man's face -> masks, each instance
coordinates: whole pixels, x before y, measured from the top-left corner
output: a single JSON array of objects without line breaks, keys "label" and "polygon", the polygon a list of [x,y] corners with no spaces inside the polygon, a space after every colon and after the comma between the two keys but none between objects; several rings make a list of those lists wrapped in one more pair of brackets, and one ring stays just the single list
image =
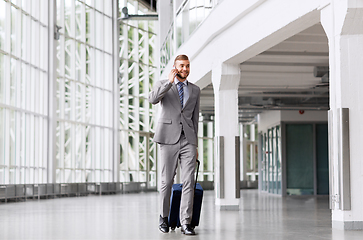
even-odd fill
[{"label": "man's face", "polygon": [[177,76],[178,77],[180,81],[184,82],[188,76],[190,71],[190,64],[189,60],[177,60],[175,63],[175,67],[178,71]]}]

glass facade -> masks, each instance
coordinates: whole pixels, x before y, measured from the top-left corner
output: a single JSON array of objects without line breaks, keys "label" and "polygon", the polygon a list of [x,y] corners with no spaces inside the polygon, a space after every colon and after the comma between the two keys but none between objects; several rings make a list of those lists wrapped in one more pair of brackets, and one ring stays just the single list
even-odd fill
[{"label": "glass facade", "polygon": [[[157,167],[156,160],[156,144],[152,140],[152,132],[154,129],[155,106],[148,102],[148,95],[157,77],[156,48],[157,37],[156,32],[157,22],[153,21],[145,21],[125,20],[120,23],[120,36],[119,40],[120,50],[119,54],[120,60],[120,73],[121,79],[120,90],[120,127],[119,131],[120,137],[120,180],[123,182],[146,182],[149,188],[156,187],[157,180],[156,171]],[[131,0],[119,0],[119,10],[127,6],[129,14],[147,14],[150,10],[137,1]]]},{"label": "glass facade", "polygon": [[266,133],[263,134],[262,147],[261,145],[260,149],[262,153],[261,165],[260,169],[261,173],[260,183],[262,184],[261,189],[263,191],[276,194],[282,194],[282,178],[281,155],[281,133],[280,126],[270,128]]},{"label": "glass facade", "polygon": [[[210,121],[200,121],[198,129],[198,148],[199,160],[201,163],[198,177],[198,181],[214,181],[214,137],[213,139],[214,133],[214,122]],[[199,120],[203,120],[201,116]]]},{"label": "glass facade", "polygon": [[329,194],[329,188],[328,143],[328,125],[325,123],[312,123],[296,124],[290,123],[284,125],[286,134],[286,195],[320,195]]},{"label": "glass facade", "polygon": [[[146,21],[116,21],[120,14],[114,8],[128,6],[130,14],[143,14],[150,10],[137,1],[91,0],[58,0],[54,1],[42,0],[0,0],[0,184],[40,183],[55,182],[59,183],[120,181],[125,182],[146,182],[149,187],[156,187],[156,144],[152,142],[155,109],[146,100],[153,82],[157,80],[156,72],[156,22]],[[47,25],[60,27],[59,39],[49,42],[55,35]],[[55,125],[53,138],[48,126]],[[49,70],[53,58],[55,62],[54,71]],[[120,152],[119,158],[115,152]],[[118,107],[119,113],[114,112]],[[54,84],[54,89],[49,88]],[[52,9],[54,2],[56,7]]]},{"label": "glass facade", "polygon": [[246,163],[246,171],[247,179],[243,180],[254,181],[258,180],[259,173],[258,170],[258,128],[257,124],[247,124],[249,125],[244,125],[244,141],[247,143],[243,146],[245,147],[244,151],[246,151],[246,154],[244,155]]},{"label": "glass facade", "polygon": [[[175,11],[176,15],[165,39],[163,39],[161,43],[160,66],[160,70],[162,71],[168,63],[170,59],[174,54],[176,50],[183,44],[209,14],[217,3],[213,0],[189,0]],[[174,8],[178,8],[177,7],[174,3]]]},{"label": "glass facade", "polygon": [[[117,181],[126,182],[145,182],[149,188],[155,188],[157,183],[157,153],[156,144],[152,141],[156,108],[147,101],[149,91],[157,79],[157,21],[117,21],[121,9],[127,5],[130,14],[147,14],[153,11],[137,0],[103,0],[64,0],[48,1],[0,0],[0,184],[48,183],[105,182]],[[203,163],[200,170],[200,180],[213,181],[213,122],[201,122],[199,136],[199,153]],[[195,29],[202,20],[197,17],[206,17],[211,1],[195,2],[191,1],[180,11],[191,16],[191,29]],[[59,39],[49,42],[54,36],[47,25],[59,27]],[[47,127],[54,125],[54,136]],[[55,61],[54,72],[50,63],[51,58]],[[114,7],[118,7],[118,14],[114,15]],[[119,34],[118,42],[114,39],[114,34]],[[183,42],[191,31],[179,41]],[[119,28],[115,32],[115,23]],[[121,154],[115,158],[117,152]],[[115,113],[117,107],[119,112]]]},{"label": "glass facade", "polygon": [[8,1],[0,0],[0,184],[43,183],[47,181],[47,147],[47,143],[48,81],[48,10],[48,0],[29,1],[19,0]]},{"label": "glass facade", "polygon": [[56,182],[103,182],[112,181],[112,111],[113,103],[112,98],[113,94],[112,83],[112,64],[113,60],[112,47],[112,1],[89,1],[57,0],[57,25],[61,27],[60,36],[57,47],[57,80],[56,89],[57,105],[56,113],[57,117],[56,138]]},{"label": "glass facade", "polygon": [[313,195],[314,193],[314,128],[313,124],[286,124],[286,191],[288,195]]},{"label": "glass facade", "polygon": [[[329,194],[328,147],[328,125],[325,123],[288,123],[282,122],[281,125],[268,129],[266,133],[261,134],[262,138],[261,154],[260,181],[260,190],[275,194],[292,195],[320,195]],[[282,182],[285,181],[283,189]]]}]

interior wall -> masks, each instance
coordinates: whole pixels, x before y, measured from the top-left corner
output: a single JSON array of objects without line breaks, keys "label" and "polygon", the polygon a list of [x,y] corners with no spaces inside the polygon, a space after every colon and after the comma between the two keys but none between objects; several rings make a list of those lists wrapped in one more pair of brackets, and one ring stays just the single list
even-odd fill
[{"label": "interior wall", "polygon": [[281,122],[281,111],[266,111],[258,115],[258,132],[265,132],[270,128],[274,126],[279,125]]},{"label": "interior wall", "polygon": [[258,115],[258,132],[266,132],[270,128],[280,124],[282,122],[328,122],[328,115],[327,111],[305,111],[300,113],[298,110],[290,110],[278,111],[275,110],[271,111],[266,111]]},{"label": "interior wall", "polygon": [[300,112],[297,110],[294,110],[290,111],[281,111],[281,121],[288,122],[314,122],[323,122],[328,121],[328,112],[326,111],[306,111]]}]

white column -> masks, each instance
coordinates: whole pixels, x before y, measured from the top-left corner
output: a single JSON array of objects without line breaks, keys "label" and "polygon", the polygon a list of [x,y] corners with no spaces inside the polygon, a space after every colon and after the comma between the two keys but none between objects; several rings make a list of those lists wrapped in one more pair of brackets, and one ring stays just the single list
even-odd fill
[{"label": "white column", "polygon": [[[204,181],[204,171],[205,173],[204,164],[204,140],[203,138],[205,134],[204,131],[204,123],[205,122],[201,121],[197,124],[199,124],[198,131],[198,156],[200,163],[198,179],[198,181]],[[204,116],[203,119],[204,121]]]},{"label": "white column", "polygon": [[[207,169],[209,173],[211,173],[213,172],[214,164],[214,156],[213,141],[209,139],[208,140],[208,160],[208,169]],[[213,138],[214,133],[213,132],[213,122],[208,122],[207,125],[207,132],[208,130],[207,137],[209,138]],[[209,174],[208,177],[208,181],[212,181],[214,180],[214,176],[211,174]]]},{"label": "white column", "polygon": [[252,143],[254,143],[256,138],[255,137],[255,124],[251,124],[250,127],[250,142],[251,140],[250,149],[250,160],[249,158],[251,168],[253,171],[251,175],[251,181],[256,181],[256,177],[255,160],[255,144]]},{"label": "white column", "polygon": [[[239,156],[236,156],[236,136],[239,136],[238,119],[238,88],[240,77],[239,65],[224,64],[220,62],[216,62],[213,67],[212,76],[212,80],[215,97],[215,140],[216,152],[215,177],[216,205],[223,209],[239,209],[239,183],[240,179],[239,172]],[[237,164],[236,157],[238,157],[238,164]]]},{"label": "white column", "polygon": [[247,186],[247,179],[248,181],[247,174],[247,140],[244,136],[244,135],[246,131],[246,125],[243,125],[241,122],[240,127],[240,159],[241,165],[240,163],[241,179],[242,183],[243,181],[243,186],[241,187],[246,188]]},{"label": "white column", "polygon": [[[340,0],[342,1],[332,0],[332,3],[322,10],[321,18],[322,24],[328,36],[329,44],[330,86],[330,100],[329,139],[331,187],[330,185],[332,216],[332,228],[350,230],[363,229],[363,194],[362,190],[363,180],[363,172],[361,150],[363,143],[362,135],[363,131],[363,86],[362,82],[363,70],[363,21],[363,1]],[[349,116],[341,113],[344,108],[348,108]],[[348,116],[350,121],[343,121],[341,116]]]},{"label": "white column", "polygon": [[120,101],[119,66],[120,63],[119,50],[120,52],[119,39],[120,34],[119,29],[119,23],[117,19],[119,12],[118,5],[120,1],[116,0],[112,2],[112,12],[113,16],[112,20],[113,24],[112,38],[113,48],[113,73],[112,77],[113,81],[112,80],[113,87],[112,85],[113,91],[113,109],[112,107],[113,115],[113,158],[112,165],[113,172],[112,176],[113,182],[120,182],[120,130],[119,132],[120,126],[120,104],[119,106]]},{"label": "white column", "polygon": [[49,61],[48,66],[48,118],[48,148],[47,179],[47,183],[56,183],[56,132],[57,118],[56,111],[57,107],[56,105],[57,101],[56,86],[56,67],[57,63],[56,52],[56,41],[54,38],[55,26],[57,18],[57,10],[56,1],[49,1],[48,8],[49,15],[48,18],[49,25],[48,40],[49,41],[48,48],[48,57]]}]

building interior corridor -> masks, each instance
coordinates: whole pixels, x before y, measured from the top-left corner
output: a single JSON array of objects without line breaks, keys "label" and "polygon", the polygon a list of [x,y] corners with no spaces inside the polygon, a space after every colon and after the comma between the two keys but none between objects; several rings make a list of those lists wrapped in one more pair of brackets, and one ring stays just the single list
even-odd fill
[{"label": "building interior corridor", "polygon": [[[198,151],[201,164],[197,182],[205,189],[200,224],[193,239],[300,240],[304,239],[363,240],[363,165],[361,159],[363,108],[363,0],[253,0],[0,0],[0,239],[185,239],[179,229],[163,235],[158,229],[160,177],[160,150],[153,140],[161,108],[148,102],[148,95],[157,81],[167,79],[177,54],[187,54],[190,58],[191,72],[187,80],[201,89],[198,130]],[[181,182],[178,172],[174,183]]]}]

